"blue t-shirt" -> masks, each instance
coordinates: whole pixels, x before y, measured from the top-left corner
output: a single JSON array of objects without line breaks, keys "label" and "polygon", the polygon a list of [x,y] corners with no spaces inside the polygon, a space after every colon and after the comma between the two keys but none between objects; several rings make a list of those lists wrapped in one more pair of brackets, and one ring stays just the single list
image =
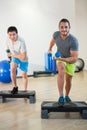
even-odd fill
[{"label": "blue t-shirt", "polygon": [[58,50],[61,54],[61,57],[68,58],[66,57],[71,57],[70,53],[71,49],[73,51],[78,51],[78,41],[73,35],[69,34],[69,36],[64,40],[61,38],[60,33],[61,32],[58,31],[54,32],[53,37],[55,41],[57,48],[57,52]]}]

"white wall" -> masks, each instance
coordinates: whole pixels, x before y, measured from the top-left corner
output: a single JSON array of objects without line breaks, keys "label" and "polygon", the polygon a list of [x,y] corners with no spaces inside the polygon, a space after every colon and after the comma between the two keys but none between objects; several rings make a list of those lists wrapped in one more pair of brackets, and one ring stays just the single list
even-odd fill
[{"label": "white wall", "polygon": [[[58,23],[60,19],[64,17],[69,19],[71,23],[72,28],[71,29],[71,33],[75,33],[76,35],[75,20],[75,0],[0,0],[0,45],[1,43],[0,50],[1,54],[0,55],[0,60],[4,59],[6,58],[5,47],[5,42],[7,34],[6,33],[8,26],[9,26],[13,25],[17,27],[19,31],[19,34],[25,39],[27,46],[28,54],[30,63],[37,65],[41,65],[44,66],[44,54],[48,49],[49,43],[52,37],[53,32],[57,30],[58,28]],[[53,51],[55,51],[55,46],[54,49]]]},{"label": "white wall", "polygon": [[79,57],[82,57],[84,59],[85,63],[85,69],[87,69],[87,0],[76,0],[75,3],[75,15],[76,19],[75,17],[76,21],[76,33],[78,37],[79,41]]}]

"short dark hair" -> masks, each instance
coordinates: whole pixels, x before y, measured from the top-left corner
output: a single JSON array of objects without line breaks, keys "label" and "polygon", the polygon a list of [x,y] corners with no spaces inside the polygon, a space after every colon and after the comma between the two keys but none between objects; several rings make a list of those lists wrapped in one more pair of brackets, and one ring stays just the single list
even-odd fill
[{"label": "short dark hair", "polygon": [[68,19],[64,18],[60,20],[59,24],[59,26],[61,22],[67,22],[69,25],[70,28],[70,23]]},{"label": "short dark hair", "polygon": [[9,28],[8,26],[7,33],[15,31],[17,34],[18,32],[18,31],[16,27],[14,26],[10,26]]}]

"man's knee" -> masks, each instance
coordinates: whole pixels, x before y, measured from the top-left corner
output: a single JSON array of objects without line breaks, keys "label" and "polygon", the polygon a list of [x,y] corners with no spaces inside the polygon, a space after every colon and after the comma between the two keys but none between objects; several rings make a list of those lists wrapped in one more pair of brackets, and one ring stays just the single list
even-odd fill
[{"label": "man's knee", "polygon": [[25,79],[27,79],[27,73],[22,73],[22,77]]}]

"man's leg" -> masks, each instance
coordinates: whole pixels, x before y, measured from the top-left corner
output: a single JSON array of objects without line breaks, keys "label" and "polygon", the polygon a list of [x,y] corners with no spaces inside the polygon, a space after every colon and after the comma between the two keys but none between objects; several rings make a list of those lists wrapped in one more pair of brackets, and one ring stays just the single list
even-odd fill
[{"label": "man's leg", "polygon": [[10,66],[11,64],[11,77],[13,89],[11,92],[13,94],[17,93],[18,91],[18,89],[16,81],[16,76],[17,64],[16,64],[13,62],[11,62]]},{"label": "man's leg", "polygon": [[27,91],[28,82],[27,73],[26,72],[22,72],[22,76],[23,80],[24,91]]},{"label": "man's leg", "polygon": [[65,102],[71,102],[71,100],[69,96],[69,95],[71,88],[72,76],[68,74],[66,74],[66,79],[65,92]]},{"label": "man's leg", "polygon": [[66,74],[66,83],[65,88],[66,92],[65,90],[65,96],[68,96],[70,92],[71,86],[72,82],[71,84],[72,80],[72,76],[68,74]]},{"label": "man's leg", "polygon": [[57,62],[58,75],[57,81],[59,93],[60,96],[63,96],[63,92],[64,82],[65,68],[65,67],[64,63],[60,62],[58,64]]},{"label": "man's leg", "polygon": [[72,82],[72,78],[74,74],[76,64],[75,66],[75,64],[71,64],[67,63],[66,66],[66,78],[65,91],[65,100],[66,102],[70,102],[71,100],[69,96],[69,95],[71,88]]},{"label": "man's leg", "polygon": [[13,62],[11,62],[11,78],[13,87],[16,87],[17,86],[16,79],[16,74],[17,64],[16,64]]},{"label": "man's leg", "polygon": [[65,68],[65,64],[61,62],[59,62],[58,64],[57,62],[58,75],[57,83],[58,85],[59,94],[60,96],[58,100],[58,103],[61,107],[64,103],[64,99],[63,92],[64,82]]}]

